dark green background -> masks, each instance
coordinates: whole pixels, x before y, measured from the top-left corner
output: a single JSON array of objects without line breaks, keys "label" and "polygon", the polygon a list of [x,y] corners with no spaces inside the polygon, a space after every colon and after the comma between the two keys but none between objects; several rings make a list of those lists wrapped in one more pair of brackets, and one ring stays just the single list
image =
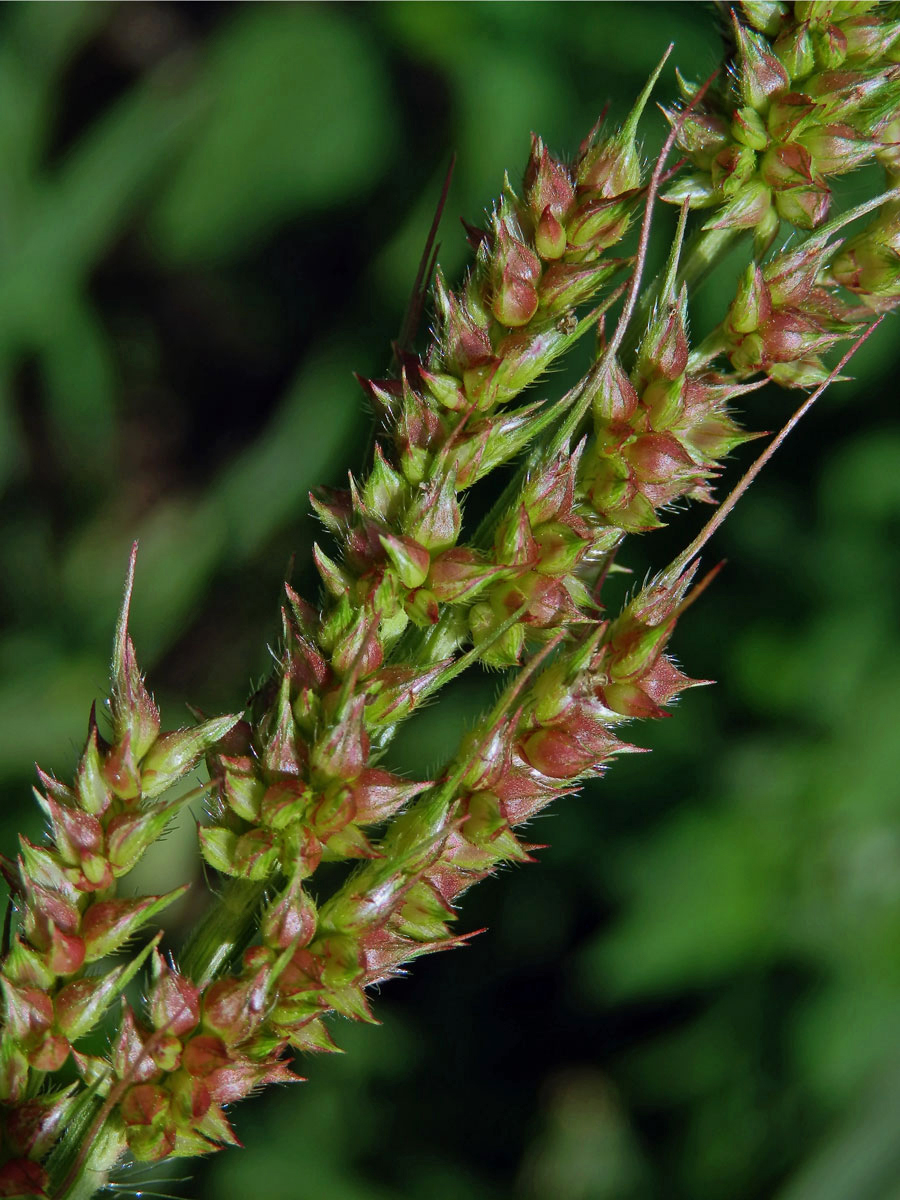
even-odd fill
[{"label": "dark green background", "polygon": [[[34,759],[61,773],[72,769],[91,700],[103,694],[106,658],[130,541],[142,542],[133,625],[139,655],[171,725],[183,721],[185,699],[213,712],[240,707],[275,641],[279,582],[294,552],[300,585],[312,592],[306,491],[362,461],[370,425],[351,373],[385,369],[450,152],[458,153],[440,257],[457,279],[467,256],[457,214],[477,221],[508,170],[519,178],[534,128],[557,150],[573,152],[605,103],[619,119],[670,39],[684,72],[704,76],[718,61],[716,18],[704,4],[70,4],[6,4],[0,11],[0,770],[4,850],[40,825],[27,797]],[[374,998],[382,1027],[338,1026],[344,1056],[304,1062],[310,1083],[245,1103],[234,1115],[246,1147],[191,1166],[183,1196],[271,1200],[646,1200],[896,1200],[900,1195],[900,764],[896,554],[900,492],[896,324],[887,322],[853,365],[856,382],[835,386],[741,505],[710,554],[729,566],[680,629],[675,646],[688,672],[722,682],[686,695],[672,720],[633,732],[654,754],[621,760],[604,781],[560,805],[533,833],[551,844],[538,866],[507,871],[467,897],[461,927],[490,926],[467,950],[424,961]],[[434,768],[494,685],[465,682],[422,716],[393,757],[406,770]],[[196,871],[192,822],[185,819],[138,881],[153,891]],[[623,556],[640,576],[689,539],[703,514],[694,511]],[[696,300],[700,327],[720,316],[741,261],[736,259]],[[776,428],[792,399],[776,392],[747,398],[747,424]],[[848,179],[845,200],[871,195],[871,175]],[[647,149],[661,141],[662,118],[649,114]],[[671,65],[659,85],[662,99],[676,89]],[[171,933],[177,940],[193,913],[187,906]]]}]

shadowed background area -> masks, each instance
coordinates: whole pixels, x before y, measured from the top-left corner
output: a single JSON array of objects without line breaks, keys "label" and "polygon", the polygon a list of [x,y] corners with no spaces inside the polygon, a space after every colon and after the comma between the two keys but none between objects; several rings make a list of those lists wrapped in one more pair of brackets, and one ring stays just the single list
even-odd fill
[{"label": "shadowed background area", "polygon": [[[703,4],[8,4],[0,10],[0,768],[3,850],[41,829],[29,792],[34,760],[63,775],[73,768],[92,700],[100,696],[130,541],[141,543],[132,629],[140,658],[170,726],[183,722],[185,700],[211,712],[240,708],[276,640],[279,586],[293,554],[297,587],[314,596],[306,492],[364,462],[371,423],[351,373],[385,370],[451,151],[458,159],[441,238],[444,270],[458,280],[468,254],[457,214],[477,223],[508,171],[520,178],[533,128],[557,151],[574,150],[608,101],[610,120],[621,119],[670,39],[684,74],[705,77],[720,58],[715,13]],[[686,671],[721,683],[686,694],[673,720],[632,732],[653,754],[629,758],[534,827],[541,865],[507,871],[466,897],[460,928],[490,927],[464,951],[423,961],[374,999],[382,1027],[336,1026],[345,1054],[301,1063],[310,1083],[250,1100],[233,1114],[246,1148],[172,1170],[159,1191],[226,1200],[262,1193],[270,1200],[652,1200],[896,1200],[900,1193],[900,644],[897,627],[900,426],[896,412],[896,331],[887,321],[734,514],[710,554],[729,563],[674,639]],[[491,675],[458,684],[399,738],[391,764],[414,773],[434,770],[497,684]],[[185,818],[141,877],[155,892],[199,873],[192,820]],[[691,510],[622,556],[639,579],[687,542],[705,514]],[[742,252],[696,297],[694,324],[707,328],[725,311]],[[745,398],[746,424],[772,430],[788,414],[791,397],[771,390]],[[845,179],[846,202],[871,194],[870,180]],[[659,216],[657,265],[672,233],[669,211]],[[649,115],[647,153],[662,141],[663,119]],[[170,932],[177,943],[194,910],[185,906]],[[676,91],[671,65],[659,85],[662,100]],[[541,383],[542,396],[565,389],[560,374]],[[733,479],[753,455],[752,445],[734,456]]]}]

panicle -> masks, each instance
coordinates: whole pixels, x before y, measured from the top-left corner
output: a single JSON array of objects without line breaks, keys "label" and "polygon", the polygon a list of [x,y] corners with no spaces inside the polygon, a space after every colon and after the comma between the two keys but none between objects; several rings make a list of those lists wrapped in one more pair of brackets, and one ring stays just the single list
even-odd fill
[{"label": "panicle", "polygon": [[713,208],[705,229],[753,229],[758,255],[774,240],[781,220],[808,231],[825,222],[832,202],[828,179],[880,157],[900,100],[900,22],[866,4],[819,3],[744,3],[733,17],[735,60],[732,80],[710,93],[684,123],[677,139],[696,170],[678,180],[663,198],[679,204],[687,200],[693,208]]},{"label": "panicle", "polygon": [[[519,661],[526,624],[538,631],[566,619],[578,620],[588,597],[572,573],[587,543],[584,519],[575,513],[573,463],[549,464],[541,478],[567,473],[570,487],[536,516],[526,508],[498,532],[493,552],[460,545],[463,495],[476,481],[519,452],[564,409],[536,403],[510,405],[596,322],[597,311],[580,317],[574,309],[595,297],[622,264],[608,253],[621,240],[640,201],[642,172],[635,131],[657,71],[622,130],[591,135],[573,165],[553,156],[539,138],[533,138],[521,196],[507,183],[484,231],[471,231],[476,263],[459,291],[449,289],[438,270],[434,280],[435,331],[423,356],[399,346],[395,377],[360,381],[383,427],[369,477],[343,491],[322,491],[313,496],[313,507],[337,543],[337,557],[317,546],[314,556],[323,584],[323,610],[298,616],[298,599],[289,593],[278,671],[260,693],[235,749],[210,755],[209,768],[216,786],[211,825],[200,831],[203,858],[216,870],[247,881],[261,881],[301,860],[309,872],[323,859],[366,858],[375,854],[369,832],[423,788],[368,765],[372,737],[402,719],[435,684],[434,667],[466,640],[485,645],[483,657],[491,666]],[[430,638],[430,662],[407,663],[403,656],[415,630]],[[510,615],[525,606],[524,622],[510,626]],[[383,800],[374,809],[368,800],[376,786]]]},{"label": "panicle", "polygon": [[[50,1195],[46,1156],[80,1102],[108,1114],[105,1156],[150,1161],[237,1144],[225,1107],[263,1084],[294,1080],[285,1059],[293,1051],[331,1051],[328,1014],[373,1021],[366,990],[420,955],[465,943],[453,930],[457,901],[471,885],[506,864],[533,861],[522,827],[551,802],[603,771],[616,754],[635,750],[618,736],[626,721],[662,718],[681,691],[695,685],[666,652],[676,622],[691,599],[693,569],[656,576],[611,620],[600,611],[599,590],[624,535],[654,530],[678,501],[709,500],[724,457],[747,438],[729,409],[759,372],[786,386],[809,386],[829,376],[821,356],[869,316],[900,301],[900,228],[895,194],[865,230],[841,245],[831,235],[874,202],[822,228],[831,202],[828,178],[876,158],[894,178],[900,170],[900,22],[868,2],[744,0],[733,22],[734,69],[731,81],[707,93],[681,80],[686,109],[667,113],[692,167],[666,193],[683,208],[670,259],[636,347],[622,349],[640,280],[637,268],[621,324],[607,348],[602,315],[621,294],[606,287],[627,262],[612,256],[646,197],[637,126],[665,57],[620,129],[595,128],[571,163],[556,157],[534,136],[520,195],[507,181],[484,230],[469,229],[475,265],[456,292],[434,274],[434,332],[422,356],[399,344],[390,378],[359,380],[380,425],[370,470],[343,489],[319,489],[310,500],[333,545],[313,550],[323,593],[315,608],[286,586],[275,672],[252,696],[248,712],[165,733],[127,630],[135,555],[115,639],[107,740],[92,714],[87,741],[71,786],[40,772],[37,796],[50,830],[44,845],[22,839],[18,864],[5,864],[20,919],[1,966],[0,1101],[4,1106],[0,1196]],[[104,962],[185,890],[123,899],[115,888],[193,794],[163,795],[206,759],[210,819],[198,832],[204,862],[232,880],[244,932],[189,943],[180,969],[151,943],[119,966]],[[514,671],[494,708],[462,742],[436,782],[409,780],[375,765],[395,728],[442,685],[474,662]],[[687,208],[712,209],[705,231],[754,229],[757,252],[719,329],[691,351],[687,286],[677,283]],[[487,473],[517,456],[550,427],[481,535],[462,545],[464,494]],[[557,405],[523,396],[582,335],[599,326],[599,351],[589,374]],[[142,1011],[126,1005],[109,1055],[96,1057],[78,1048],[151,955],[151,979]],[[357,864],[333,895],[314,898],[311,878],[323,860]],[[818,234],[761,264],[782,220]],[[36,1092],[37,1074],[59,1071],[72,1055],[82,1086]]]},{"label": "panicle", "polygon": [[[149,1000],[152,1027],[129,1020],[126,1033],[132,1048],[119,1052],[117,1071],[132,1082],[122,1112],[131,1153],[146,1158],[162,1157],[198,1130],[196,1115],[184,1125],[182,1113],[215,1113],[215,1128],[203,1132],[210,1144],[228,1140],[221,1098],[236,1099],[264,1080],[285,1077],[281,1056],[287,1047],[308,1052],[335,1049],[324,1019],[330,1012],[369,1022],[373,1020],[365,990],[422,954],[460,945],[467,939],[453,932],[456,900],[474,883],[505,863],[532,861],[532,846],[521,840],[519,827],[587,776],[599,774],[614,754],[630,749],[614,732],[625,719],[660,716],[677,693],[693,684],[664,653],[690,578],[647,587],[613,623],[595,621],[523,687],[514,683],[488,719],[463,744],[439,783],[392,822],[379,857],[360,869],[318,910],[304,887],[305,869],[298,865],[286,886],[269,901],[261,921],[262,944],[246,950],[239,975],[212,984],[203,993],[178,979],[156,958],[157,980]],[[573,486],[562,471],[529,492],[528,503],[535,516],[553,515]],[[134,1073],[141,1045],[153,1063]],[[190,1097],[180,1110],[175,1100]]]},{"label": "panicle", "polygon": [[0,1036],[0,1100],[4,1104],[5,1160],[0,1167],[0,1192],[5,1195],[42,1194],[48,1178],[40,1165],[73,1103],[74,1087],[34,1098],[35,1083],[41,1074],[59,1071],[73,1053],[76,1067],[82,1066],[76,1043],[92,1031],[140,968],[158,938],[123,963],[96,968],[132,940],[142,927],[187,890],[183,886],[163,895],[117,898],[116,887],[192,795],[187,791],[173,800],[158,799],[167,788],[189,777],[211,745],[227,734],[239,718],[232,716],[207,721],[191,729],[161,734],[159,713],[139,671],[127,624],[137,552],[133,550],[114,648],[110,699],[111,739],[104,738],[92,710],[85,747],[70,786],[38,770],[40,788],[34,792],[49,824],[46,844],[36,845],[22,837],[19,861],[9,877],[20,922],[0,965],[0,985],[3,995],[3,1022]]}]

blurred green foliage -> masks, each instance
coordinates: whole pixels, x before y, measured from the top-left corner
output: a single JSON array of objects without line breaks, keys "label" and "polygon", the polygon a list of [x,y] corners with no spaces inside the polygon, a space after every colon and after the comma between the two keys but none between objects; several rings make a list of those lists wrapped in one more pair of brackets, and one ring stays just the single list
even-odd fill
[{"label": "blurred green foliage", "polygon": [[[476,221],[507,169],[518,175],[534,128],[557,149],[574,148],[605,103],[620,117],[670,39],[686,75],[706,75],[720,55],[715,16],[706,6],[626,3],[94,4],[7,4],[0,12],[0,778],[4,848],[39,824],[27,801],[33,758],[62,773],[71,768],[91,700],[99,695],[129,542],[142,541],[133,628],[141,659],[173,725],[186,699],[210,710],[234,708],[266,666],[282,574],[294,552],[299,586],[311,591],[305,491],[361,462],[370,430],[350,372],[384,369],[451,150],[459,155],[448,211]],[[460,924],[491,929],[463,953],[425,961],[376,999],[385,1026],[336,1030],[347,1056],[304,1063],[310,1084],[247,1104],[235,1119],[248,1148],[193,1166],[181,1194],[229,1200],[259,1190],[272,1200],[500,1200],[735,1200],[895,1200],[900,1193],[900,644],[897,621],[900,429],[895,404],[896,333],[883,328],[730,520],[715,549],[730,565],[681,629],[677,645],[688,672],[723,682],[688,694],[671,722],[633,735],[655,753],[619,762],[608,778],[540,824],[541,866],[510,872],[468,896]],[[433,769],[494,683],[462,680],[397,743],[394,761],[407,770]],[[700,521],[693,512],[625,556],[638,575],[684,543]],[[196,871],[190,820],[145,871]],[[731,262],[697,299],[695,322],[709,325],[723,310],[738,264]],[[785,396],[749,397],[747,423],[772,429],[788,409]],[[464,236],[448,217],[441,259],[452,277],[466,261]]]}]

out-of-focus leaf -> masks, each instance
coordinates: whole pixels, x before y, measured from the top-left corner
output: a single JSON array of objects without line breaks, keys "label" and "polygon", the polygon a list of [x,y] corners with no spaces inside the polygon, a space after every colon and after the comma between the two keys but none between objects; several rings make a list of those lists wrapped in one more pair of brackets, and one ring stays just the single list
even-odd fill
[{"label": "out-of-focus leaf", "polygon": [[190,96],[162,89],[162,80],[143,84],[125,95],[83,135],[51,180],[43,180],[35,198],[31,229],[20,245],[14,262],[8,263],[0,283],[0,299],[6,320],[16,317],[16,328],[39,329],[38,318],[46,318],[46,304],[54,311],[59,277],[68,278],[92,265],[101,249],[115,236],[162,167],[169,165],[188,134],[197,108]]},{"label": "out-of-focus leaf", "polygon": [[210,104],[205,125],[189,156],[182,163],[157,210],[153,224],[158,247],[169,259],[216,261],[268,233],[277,221],[348,199],[365,186],[374,187],[385,167],[392,142],[393,117],[382,69],[351,6],[345,9],[310,5],[257,5],[239,10],[212,48],[198,87]]},{"label": "out-of-focus leaf", "polygon": [[457,152],[459,175],[469,180],[482,205],[493,192],[498,163],[518,173],[527,152],[528,130],[540,128],[549,139],[559,136],[578,104],[568,75],[553,69],[553,54],[535,55],[528,39],[523,37],[513,10],[519,6],[491,6],[413,3],[385,5],[381,13],[395,35],[419,56],[448,72],[456,94],[454,148]]},{"label": "out-of-focus leaf", "polygon": [[27,3],[10,6],[9,35],[29,65],[32,76],[42,81],[63,66],[83,42],[109,19],[109,8],[86,0],[68,0],[65,4],[54,6],[51,17],[41,4]]},{"label": "out-of-focus leaf", "polygon": [[10,385],[10,373],[8,367],[0,360],[0,493],[11,475],[21,468],[22,456],[18,432],[13,412],[13,400]]},{"label": "out-of-focus leaf", "polygon": [[526,1200],[621,1200],[648,1195],[646,1165],[626,1114],[609,1083],[597,1074],[580,1070],[554,1080],[542,1127],[531,1145],[521,1169],[517,1194]]},{"label": "out-of-focus leaf", "polygon": [[84,286],[83,273],[94,265],[98,255],[120,229],[163,165],[169,163],[188,131],[194,107],[185,96],[161,94],[149,82],[129,93],[89,129],[51,179],[35,180],[28,211],[21,214],[21,227],[0,274],[0,350],[13,357],[24,352],[47,355],[51,402],[63,440],[61,450],[102,459],[109,451],[113,436],[112,396],[113,374],[103,335],[87,304],[78,297]]},{"label": "out-of-focus leaf", "polygon": [[827,518],[854,520],[862,522],[883,521],[900,517],[900,471],[896,468],[900,458],[900,430],[889,428],[869,430],[845,444],[827,467],[820,493],[820,505]]},{"label": "out-of-focus leaf", "polygon": [[44,362],[48,407],[57,441],[57,451],[62,459],[77,454],[84,462],[84,478],[108,470],[114,434],[117,380],[110,345],[97,315],[77,293],[70,294],[68,305],[60,296],[58,318],[44,346]]},{"label": "out-of-focus leaf", "polygon": [[[26,669],[14,672],[4,669],[0,685],[0,777],[7,777],[12,773],[28,776],[33,772],[33,761],[38,760],[55,770],[71,770],[76,759],[76,747],[82,742],[87,730],[87,712],[91,702],[103,689],[105,671],[101,661],[71,656],[65,661],[58,659],[52,646],[31,645],[23,648],[32,656]],[[3,646],[4,667],[8,668],[13,647]]]},{"label": "out-of-focus leaf", "polygon": [[632,846],[615,869],[631,899],[621,922],[593,948],[585,952],[582,977],[589,990],[617,997],[658,992],[674,987],[693,987],[713,980],[744,964],[766,961],[772,952],[780,889],[778,851],[747,814],[722,813],[685,813],[642,843]]},{"label": "out-of-focus leaf", "polygon": [[820,1149],[783,1189],[778,1190],[776,1200],[898,1200],[900,1193],[900,1068],[895,1060],[897,1043],[894,1038],[891,1063],[872,1087],[868,1088],[842,1121],[830,1129]]},{"label": "out-of-focus leaf", "polygon": [[54,101],[53,88],[57,76],[70,56],[110,14],[107,6],[71,0],[50,10],[39,4],[25,3],[7,7],[3,14],[4,21],[0,45],[0,245],[10,250],[22,236],[24,223],[30,218],[31,176],[38,166],[53,115]]},{"label": "out-of-focus leaf", "polygon": [[[132,612],[132,633],[145,661],[151,663],[185,624],[219,562],[244,562],[276,528],[301,519],[308,509],[307,492],[324,478],[337,477],[344,446],[361,417],[362,405],[347,365],[360,359],[360,352],[351,343],[338,343],[307,364],[289,390],[267,428],[238,457],[223,467],[202,497],[181,496],[160,504],[139,524],[127,513],[107,514],[90,526],[72,549],[63,569],[66,589],[78,602],[77,622],[99,642],[104,641],[121,583],[128,545],[136,536],[140,544],[140,571]],[[120,546],[120,554],[110,553],[113,545]]]}]

